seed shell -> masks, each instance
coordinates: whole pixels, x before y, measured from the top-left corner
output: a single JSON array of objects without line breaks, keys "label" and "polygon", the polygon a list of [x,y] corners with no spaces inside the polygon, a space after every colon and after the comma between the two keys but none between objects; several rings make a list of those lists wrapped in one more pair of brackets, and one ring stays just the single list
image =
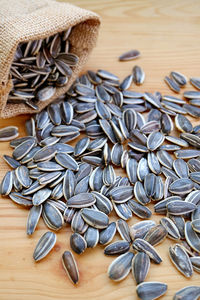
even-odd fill
[{"label": "seed shell", "polygon": [[71,251],[65,251],[62,256],[62,261],[63,267],[65,270],[67,274],[71,280],[74,284],[77,284],[79,280],[79,273],[78,269],[77,264],[73,255]]},{"label": "seed shell", "polygon": [[127,253],[121,255],[114,260],[113,261],[108,268],[108,272],[107,270],[108,276],[109,278],[114,281],[120,281],[124,279],[129,273],[131,269],[131,263],[134,256],[135,255],[131,252],[127,252]]},{"label": "seed shell", "polygon": [[167,290],[167,284],[162,283],[158,282],[142,282],[144,283],[140,283],[136,288],[136,291],[139,298],[143,300],[151,300],[156,299],[165,294]]},{"label": "seed shell", "polygon": [[36,246],[33,255],[33,257],[36,262],[42,259],[51,251],[54,246],[56,242],[56,234],[52,232],[48,231],[41,237]]}]

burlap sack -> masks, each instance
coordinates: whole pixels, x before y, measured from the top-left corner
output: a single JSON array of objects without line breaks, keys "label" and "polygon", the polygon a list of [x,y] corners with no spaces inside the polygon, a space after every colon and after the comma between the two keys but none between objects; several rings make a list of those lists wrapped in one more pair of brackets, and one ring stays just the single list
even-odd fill
[{"label": "burlap sack", "polygon": [[34,111],[24,104],[7,104],[7,98],[12,86],[12,82],[8,78],[9,72],[17,46],[21,42],[43,38],[65,30],[71,26],[75,26],[70,37],[70,42],[72,46],[72,52],[78,55],[80,59],[78,64],[75,68],[72,76],[66,86],[61,88],[57,88],[56,93],[52,98],[47,101],[39,103],[39,109],[41,110],[56,98],[66,92],[77,76],[87,59],[90,52],[95,45],[98,33],[100,22],[98,15],[92,12],[88,11],[67,3],[52,1],[54,0],[0,0],[0,117],[6,118],[25,113],[33,113]]}]

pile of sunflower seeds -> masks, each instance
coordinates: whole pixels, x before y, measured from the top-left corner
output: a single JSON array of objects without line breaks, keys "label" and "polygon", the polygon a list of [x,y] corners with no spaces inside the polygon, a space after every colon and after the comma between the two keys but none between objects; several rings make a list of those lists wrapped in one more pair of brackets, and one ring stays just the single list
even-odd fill
[{"label": "pile of sunflower seeds", "polygon": [[[105,255],[119,255],[108,268],[108,276],[111,280],[119,281],[125,278],[131,271],[137,285],[136,292],[141,299],[155,299],[167,292],[167,284],[158,282],[144,282],[149,270],[151,263],[160,264],[162,259],[156,249],[157,244],[164,242],[165,238],[173,239],[177,243],[169,248],[169,256],[176,269],[186,277],[191,277],[194,271],[200,272],[200,124],[194,127],[187,117],[187,113],[195,118],[200,118],[200,91],[185,91],[183,99],[168,95],[137,92],[129,89],[133,82],[139,86],[145,81],[145,73],[139,66],[135,66],[132,73],[121,82],[117,76],[104,70],[90,71],[78,78],[68,92],[26,122],[27,136],[12,140],[9,145],[14,148],[12,157],[4,154],[5,160],[13,170],[7,172],[2,181],[0,189],[2,195],[8,195],[10,199],[21,206],[30,208],[27,223],[27,235],[33,235],[41,216],[48,229],[57,231],[70,223],[72,233],[70,239],[71,250],[80,255],[87,249],[95,247],[98,243],[106,246],[104,250]],[[41,260],[49,253],[56,243],[56,233],[48,231],[39,240],[33,255],[35,261]],[[73,283],[77,283],[79,279],[79,271],[72,251],[64,251],[62,258],[63,266]],[[191,286],[177,292],[173,299],[198,299],[200,295],[200,287]],[[151,219],[152,213],[147,204],[154,202],[154,211],[162,216],[158,225]],[[126,171],[127,177],[116,176],[115,167],[120,167]],[[142,220],[131,226],[126,223],[135,215]],[[116,222],[110,222],[109,215],[113,210],[118,218]],[[80,137],[73,148],[69,143],[85,132],[85,136]],[[174,125],[180,133],[180,138],[172,135]],[[120,240],[112,242],[117,231],[120,236]],[[147,111],[146,118],[142,113]]]},{"label": "pile of sunflower seeds", "polygon": [[15,54],[14,60],[10,69],[10,79],[12,79],[13,87],[8,97],[8,103],[16,104],[23,103],[36,110],[39,109],[37,105],[38,101],[45,101],[51,98],[55,93],[57,87],[61,87],[67,84],[68,80],[71,76],[73,71],[73,67],[77,65],[78,61],[77,55],[71,53],[69,38],[72,28],[69,28],[68,30],[43,39],[20,43]]}]

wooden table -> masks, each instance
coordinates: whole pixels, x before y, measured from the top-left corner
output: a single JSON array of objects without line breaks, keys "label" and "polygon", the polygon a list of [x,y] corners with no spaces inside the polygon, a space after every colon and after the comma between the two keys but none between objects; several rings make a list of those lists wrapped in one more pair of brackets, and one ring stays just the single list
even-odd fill
[{"label": "wooden table", "polygon": [[[134,65],[138,64],[143,67],[146,73],[146,79],[143,87],[134,87],[135,90],[154,92],[158,90],[165,94],[172,94],[163,81],[163,77],[173,70],[178,70],[188,76],[200,76],[199,64],[200,42],[200,25],[199,18],[200,4],[199,0],[178,0],[174,1],[156,0],[147,1],[141,0],[101,0],[73,0],[71,2],[84,8],[93,10],[101,16],[102,22],[98,43],[83,71],[90,69],[95,70],[99,68],[107,69],[122,78],[130,73]],[[10,300],[53,299],[66,299],[97,300],[104,299],[115,300],[119,299],[130,300],[137,299],[135,291],[136,285],[131,274],[120,283],[114,283],[109,280],[106,274],[107,269],[113,258],[103,256],[103,247],[99,246],[92,250],[88,249],[80,256],[76,255],[80,272],[80,282],[77,286],[73,286],[66,276],[61,264],[61,256],[64,250],[69,249],[70,228],[68,226],[58,233],[56,246],[49,256],[38,264],[34,263],[32,256],[33,250],[40,236],[45,232],[46,228],[41,219],[37,229],[32,237],[27,238],[25,230],[28,210],[20,208],[6,198],[0,198],[0,299]],[[151,264],[150,271],[146,280],[166,282],[169,288],[163,299],[172,299],[174,292],[188,285],[198,285],[200,281],[199,274],[194,273],[191,280],[184,278],[172,265],[168,256],[168,248],[172,241],[167,239],[164,243],[156,247],[163,259],[162,265]],[[132,48],[139,49],[142,57],[136,61],[121,63],[117,59],[120,54]],[[28,116],[21,117],[0,121],[0,127],[8,125],[18,125],[21,136],[25,134],[24,123]],[[2,158],[2,154],[12,154],[7,142],[0,144],[1,163],[0,178],[9,168]],[[129,224],[137,223],[138,219],[134,216]],[[152,216],[158,221],[160,217]]]}]

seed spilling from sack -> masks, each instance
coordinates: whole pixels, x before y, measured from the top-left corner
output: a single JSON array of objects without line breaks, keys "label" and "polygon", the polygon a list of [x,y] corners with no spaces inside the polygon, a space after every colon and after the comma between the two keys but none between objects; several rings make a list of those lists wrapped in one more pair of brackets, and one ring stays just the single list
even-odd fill
[{"label": "seed spilling from sack", "polygon": [[16,104],[23,103],[36,110],[38,109],[37,102],[40,101],[47,101],[55,94],[56,88],[61,87],[67,84],[68,80],[72,76],[73,67],[77,65],[79,59],[77,55],[71,53],[71,45],[69,39],[70,33],[74,29],[70,27],[68,30],[43,39],[20,43],[17,48],[13,62],[10,69],[10,78],[12,79],[13,87],[8,97],[8,103]]}]

